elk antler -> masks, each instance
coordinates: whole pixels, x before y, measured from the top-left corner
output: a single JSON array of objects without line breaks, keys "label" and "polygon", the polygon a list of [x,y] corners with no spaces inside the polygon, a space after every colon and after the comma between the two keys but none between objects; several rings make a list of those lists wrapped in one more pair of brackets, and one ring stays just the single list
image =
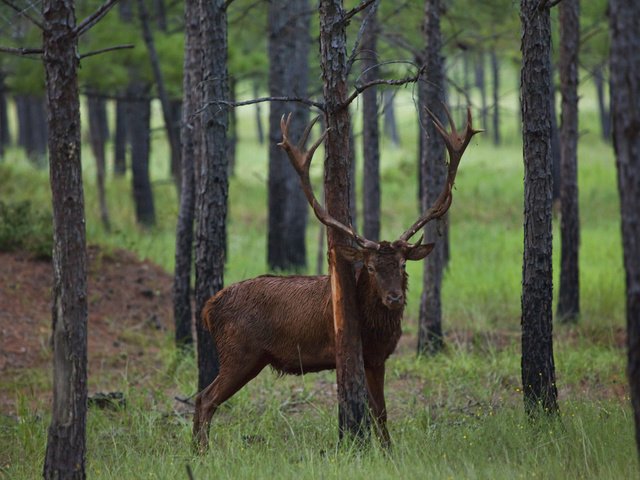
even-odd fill
[{"label": "elk antler", "polygon": [[314,154],[316,150],[326,137],[328,132],[326,129],[321,136],[308,150],[304,150],[304,146],[311,130],[319,118],[318,116],[307,126],[300,140],[297,145],[292,145],[288,137],[288,130],[291,119],[290,113],[285,120],[284,114],[281,119],[282,142],[278,144],[287,153],[292,165],[298,174],[304,193],[316,216],[324,225],[335,228],[345,234],[354,239],[361,247],[375,250],[379,249],[379,244],[362,237],[355,232],[352,227],[345,225],[332,217],[316,199],[313,192],[309,177],[309,169]]},{"label": "elk antler", "polygon": [[[437,130],[443,139],[449,155],[449,159],[447,180],[445,186],[433,206],[426,211],[412,226],[399,237],[400,241],[408,241],[419,230],[432,220],[440,218],[448,211],[452,201],[452,191],[459,164],[463,154],[471,139],[474,135],[484,130],[474,130],[472,127],[472,119],[470,106],[467,110],[467,124],[461,135],[456,130],[455,124],[447,107],[443,105],[448,119],[451,126],[451,133],[448,133],[443,125],[440,121],[429,109],[425,107]],[[420,244],[421,240],[415,245]]]}]

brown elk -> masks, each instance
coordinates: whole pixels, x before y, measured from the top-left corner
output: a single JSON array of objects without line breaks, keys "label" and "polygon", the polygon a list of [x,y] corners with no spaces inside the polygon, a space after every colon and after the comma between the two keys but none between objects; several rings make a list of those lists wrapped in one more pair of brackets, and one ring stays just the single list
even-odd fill
[{"label": "brown elk", "polygon": [[[203,310],[202,318],[213,336],[218,350],[220,370],[214,381],[197,395],[193,429],[196,446],[203,450],[207,449],[209,424],[217,407],[233,395],[268,365],[284,374],[301,374],[336,368],[335,340],[330,281],[329,276],[279,276],[265,275],[234,284],[220,291],[208,301]],[[301,180],[304,193],[321,223],[344,232],[355,241],[358,247],[339,247],[339,254],[348,260],[362,262],[363,266],[357,277],[356,294],[360,314],[363,356],[370,408],[376,422],[377,432],[383,445],[389,445],[384,394],[385,361],[394,350],[401,335],[401,321],[406,301],[407,277],[405,266],[406,260],[422,260],[433,248],[434,244],[408,243],[409,239],[428,222],[443,216],[451,204],[454,181],[460,160],[472,136],[480,131],[472,129],[469,109],[465,131],[459,135],[447,110],[452,132],[448,133],[438,119],[429,112],[449,152],[448,176],[446,185],[434,205],[394,242],[368,240],[332,217],[315,198],[309,179],[309,168],[314,152],[324,139],[327,132],[306,152],[304,146],[314,121],[307,128],[297,146],[291,144],[287,135],[290,119],[281,120],[283,139],[279,145],[286,151]]]}]

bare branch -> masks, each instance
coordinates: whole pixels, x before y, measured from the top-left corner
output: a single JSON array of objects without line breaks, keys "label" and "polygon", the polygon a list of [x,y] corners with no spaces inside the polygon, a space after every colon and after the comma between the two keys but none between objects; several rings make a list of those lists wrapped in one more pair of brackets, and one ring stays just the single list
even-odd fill
[{"label": "bare branch", "polygon": [[74,32],[78,37],[84,34],[102,19],[111,9],[117,2],[119,0],[107,0],[103,5],[77,25]]},{"label": "bare branch", "polygon": [[365,90],[374,86],[379,85],[401,86],[410,83],[414,83],[418,81],[423,72],[425,67],[423,65],[414,76],[394,80],[376,79],[360,85],[356,85],[354,92],[342,103],[338,107],[339,110],[345,108],[351,103]]},{"label": "bare branch", "polygon": [[379,0],[375,0],[373,6],[367,13],[361,24],[353,47],[352,52],[348,60],[346,69],[347,75],[351,70],[352,66],[359,51],[359,47],[362,37],[367,26],[370,20],[375,13],[378,7]]},{"label": "bare branch", "polygon": [[131,49],[136,46],[132,44],[123,44],[125,45],[120,45],[101,49],[85,53],[80,55],[79,58],[82,59],[93,56],[108,52],[114,51],[116,50]]},{"label": "bare branch", "polygon": [[35,25],[42,30],[44,30],[43,24],[28,13],[27,14],[27,9],[20,8],[8,0],[2,0],[2,2],[11,8],[30,21]]},{"label": "bare branch", "polygon": [[540,0],[540,2],[538,6],[538,10],[541,11],[545,9],[546,8],[550,9],[559,4],[562,0]]},{"label": "bare branch", "polygon": [[344,21],[347,22],[355,15],[369,6],[377,0],[363,0],[360,4],[349,11],[345,14]]},{"label": "bare branch", "polygon": [[232,4],[234,0],[226,0],[225,4],[223,6],[223,10],[226,11],[228,7]]},{"label": "bare branch", "polygon": [[0,46],[0,52],[7,53],[20,56],[35,55],[40,55],[44,52],[42,48],[26,48],[4,47]]},{"label": "bare branch", "polygon": [[324,103],[318,102],[302,97],[262,97],[258,98],[239,102],[234,102],[219,100],[213,101],[206,104],[195,112],[194,115],[201,113],[210,106],[217,105],[222,105],[234,108],[237,107],[266,102],[295,102],[300,103],[317,108],[323,112],[324,112],[326,108]]}]

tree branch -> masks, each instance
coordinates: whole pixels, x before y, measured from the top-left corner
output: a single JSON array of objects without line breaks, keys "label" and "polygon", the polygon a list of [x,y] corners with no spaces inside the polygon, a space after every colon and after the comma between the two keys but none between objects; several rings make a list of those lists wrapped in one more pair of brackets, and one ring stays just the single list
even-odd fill
[{"label": "tree branch", "polygon": [[359,45],[367,25],[372,17],[376,12],[378,5],[379,0],[374,0],[374,4],[370,11],[366,15],[362,22],[355,41],[353,47],[352,52],[347,62],[346,71],[348,75],[359,52]]},{"label": "tree branch", "polygon": [[26,48],[4,47],[0,46],[0,52],[7,53],[19,56],[36,55],[40,55],[44,52],[42,48]]},{"label": "tree branch", "polygon": [[559,4],[562,0],[540,0],[540,2],[538,6],[538,10],[541,11],[546,8],[550,9]]},{"label": "tree branch", "polygon": [[119,0],[108,0],[93,13],[87,17],[80,23],[76,27],[74,30],[75,35],[79,37],[85,33],[101,20],[110,10],[117,2]]},{"label": "tree branch", "polygon": [[361,11],[366,8],[377,0],[363,0],[360,4],[349,11],[345,14],[344,21],[347,22],[355,15]]},{"label": "tree branch", "polygon": [[326,108],[324,103],[318,102],[302,97],[261,97],[259,98],[238,102],[233,102],[220,100],[209,102],[193,113],[195,115],[201,113],[207,108],[213,105],[224,105],[232,108],[266,102],[295,102],[300,103],[317,108],[324,113]]},{"label": "tree branch", "polygon": [[377,79],[360,85],[356,85],[354,92],[342,103],[336,108],[340,110],[347,107],[365,90],[374,86],[381,85],[401,86],[410,83],[414,83],[418,81],[426,66],[422,66],[416,74],[416,75],[402,79],[392,80]]},{"label": "tree branch", "polygon": [[93,56],[112,51],[126,49],[131,49],[135,47],[133,44],[126,44],[110,47],[88,52],[80,55],[79,58],[82,59]]},{"label": "tree branch", "polygon": [[15,5],[8,0],[2,0],[2,2],[26,18],[42,30],[44,30],[43,24],[32,16],[26,11],[28,9],[23,9]]}]

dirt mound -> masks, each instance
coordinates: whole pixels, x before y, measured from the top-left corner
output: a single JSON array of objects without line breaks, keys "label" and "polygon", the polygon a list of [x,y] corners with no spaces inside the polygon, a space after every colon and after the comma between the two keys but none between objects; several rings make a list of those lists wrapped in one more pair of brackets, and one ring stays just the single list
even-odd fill
[{"label": "dirt mound", "polygon": [[[140,261],[132,254],[123,250],[105,251],[97,247],[90,247],[88,251],[88,293],[89,319],[88,331],[89,371],[122,365],[131,356],[147,354],[166,337],[165,331],[171,327],[172,311],[171,293],[172,277],[159,267],[148,261]],[[51,352],[49,345],[51,332],[51,315],[52,267],[50,262],[34,259],[26,254],[0,252],[0,376],[9,381],[0,390],[0,410],[12,402],[16,392],[11,392],[11,381],[21,370],[37,368],[50,368]]]}]

